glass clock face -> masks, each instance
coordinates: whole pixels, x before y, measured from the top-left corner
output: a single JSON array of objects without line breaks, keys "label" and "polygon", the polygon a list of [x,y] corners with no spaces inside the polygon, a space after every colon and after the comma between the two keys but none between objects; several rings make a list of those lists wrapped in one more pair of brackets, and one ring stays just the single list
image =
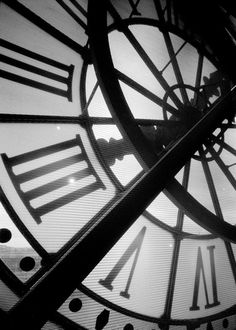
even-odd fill
[{"label": "glass clock face", "polygon": [[[230,91],[232,84],[209,49],[182,25],[173,19],[172,5],[162,1],[108,1],[106,11],[96,12],[108,22],[105,31],[95,24],[87,25],[88,3],[84,0],[43,0],[2,0],[0,4],[0,104],[0,183],[1,187],[0,266],[0,312],[2,319],[30,329],[34,325],[44,329],[234,329],[236,324],[235,302],[236,298],[235,245],[217,236],[200,225],[207,216],[231,225],[235,225],[235,121],[232,113],[219,124],[166,188],[148,206],[126,230],[116,233],[117,222],[125,223],[126,217],[122,204],[145,178],[149,168],[159,160],[206,114]],[[89,39],[90,33],[107,37],[107,48],[97,50],[97,44]],[[106,81],[116,81],[119,88],[110,91]],[[101,233],[102,226],[108,220],[110,231]],[[130,207],[136,209],[140,201],[133,197]],[[92,1],[88,4],[92,13],[99,5]],[[107,63],[105,55],[108,49],[111,55]],[[104,55],[103,67],[98,63]],[[126,120],[120,119],[120,110]],[[110,242],[109,252],[105,246]]]}]

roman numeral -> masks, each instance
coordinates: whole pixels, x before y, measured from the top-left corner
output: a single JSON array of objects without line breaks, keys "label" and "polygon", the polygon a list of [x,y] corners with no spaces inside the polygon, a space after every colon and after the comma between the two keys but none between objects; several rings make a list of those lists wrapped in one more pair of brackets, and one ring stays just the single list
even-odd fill
[{"label": "roman numeral", "polygon": [[[72,101],[72,82],[74,67],[73,65],[67,65],[38,54],[27,49],[21,47],[0,38],[0,46],[9,51],[9,55],[0,54],[0,62],[3,67],[0,71],[0,77],[34,88],[64,97],[68,99],[68,101]],[[17,55],[22,57],[23,54],[25,61],[17,59]],[[15,73],[19,68],[21,73],[19,74]],[[10,72],[6,69],[10,67]]]},{"label": "roman numeral", "polygon": [[128,292],[137,262],[138,258],[146,231],[146,227],[143,227],[139,233],[115,265],[105,279],[100,279],[99,283],[112,292],[113,288],[112,283],[118,275],[127,262],[131,257],[134,253],[135,254],[133,262],[127,282],[125,289],[125,290],[120,292],[120,295],[128,299],[130,298],[130,293]]},{"label": "roman numeral", "polygon": [[212,289],[213,297],[213,301],[211,304],[209,301],[209,297],[207,288],[207,284],[205,272],[202,255],[201,249],[199,246],[198,251],[196,269],[194,287],[192,305],[190,308],[191,311],[199,310],[200,308],[198,305],[198,298],[200,282],[201,274],[202,276],[203,286],[205,294],[206,303],[205,308],[208,309],[216,306],[220,304],[218,300],[217,290],[216,275],[215,265],[214,252],[215,246],[208,246],[207,248],[209,252],[209,256],[211,275]]},{"label": "roman numeral", "polygon": [[129,3],[132,9],[132,15],[142,15],[138,12],[137,8],[140,1],[141,0],[135,0],[137,1],[132,0],[128,0]]},{"label": "roman numeral", "polygon": [[[75,0],[70,0],[66,1],[62,0],[56,0],[59,5],[78,23],[85,31],[87,30],[87,26],[86,24],[81,17],[85,18],[87,21],[87,14],[86,12],[80,4]],[[66,2],[70,4],[69,5],[67,4],[66,3]]]},{"label": "roman numeral", "polygon": [[[43,216],[71,202],[79,199],[99,189],[106,189],[100,178],[94,169],[86,153],[79,134],[75,139],[69,140],[12,157],[9,158],[5,153],[1,155],[6,168],[18,193],[37,224],[41,224]],[[73,183],[76,188],[59,194],[55,192],[64,187],[68,188]],[[38,206],[34,206],[34,200],[43,197],[43,202]],[[58,170],[63,170],[63,175],[55,177],[53,177]],[[49,194],[52,196],[52,192],[56,193],[49,200],[44,198]],[[87,179],[93,177],[89,182],[83,183],[85,178]],[[37,179],[36,185],[30,186]],[[27,189],[23,188],[24,184],[28,185]],[[39,163],[41,165],[35,165],[35,161]],[[75,165],[75,168],[71,168],[70,165]],[[76,172],[74,169],[80,166]]]}]

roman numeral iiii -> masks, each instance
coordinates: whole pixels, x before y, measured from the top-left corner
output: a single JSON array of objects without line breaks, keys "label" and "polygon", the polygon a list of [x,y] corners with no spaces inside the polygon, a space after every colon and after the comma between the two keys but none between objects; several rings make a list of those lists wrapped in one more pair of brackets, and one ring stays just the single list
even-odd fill
[{"label": "roman numeral iiii", "polygon": [[[25,153],[13,157],[9,157],[5,154],[1,155],[6,168],[19,195],[38,225],[42,222],[42,217],[48,213],[53,211],[65,205],[83,197],[99,189],[105,189],[104,185],[91,163],[86,153],[79,135],[76,138]],[[68,188],[70,184],[75,184],[76,189],[68,191],[65,189],[58,193],[61,188]],[[40,206],[34,206],[32,202],[43,196]],[[63,174],[55,179],[53,177],[56,172],[62,170]],[[89,182],[85,182],[88,177],[92,178]],[[74,170],[78,165],[78,171]],[[74,150],[71,155],[70,150]],[[24,189],[25,184],[28,188]],[[46,196],[50,196],[49,200]]]}]

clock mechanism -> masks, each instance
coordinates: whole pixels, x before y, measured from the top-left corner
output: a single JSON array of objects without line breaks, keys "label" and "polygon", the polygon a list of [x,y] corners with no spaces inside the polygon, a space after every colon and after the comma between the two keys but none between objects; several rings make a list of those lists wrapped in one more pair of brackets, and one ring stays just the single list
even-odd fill
[{"label": "clock mechanism", "polygon": [[235,48],[235,14],[230,4],[196,1],[190,6],[189,1],[147,0],[111,0],[100,2],[93,0],[1,0],[0,5],[0,103],[0,181],[1,189],[0,266],[0,314],[3,327],[7,329],[64,329],[183,330],[236,329],[236,282],[235,175],[235,75],[233,67]]}]

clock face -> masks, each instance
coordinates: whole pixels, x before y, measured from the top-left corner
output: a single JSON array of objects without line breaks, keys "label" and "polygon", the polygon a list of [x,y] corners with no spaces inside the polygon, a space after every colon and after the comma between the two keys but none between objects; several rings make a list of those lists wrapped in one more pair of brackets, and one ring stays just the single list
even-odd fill
[{"label": "clock face", "polygon": [[[117,222],[125,223],[129,212],[125,213],[122,202],[128,200],[140,182],[144,182],[149,168],[159,160],[206,114],[228,93],[232,85],[212,52],[182,26],[165,13],[172,9],[163,2],[145,1],[108,1],[107,12],[93,2],[82,1],[11,1],[5,0],[0,3],[0,66],[1,97],[0,118],[0,171],[2,224],[0,230],[1,267],[0,272],[0,305],[2,318],[9,322],[5,312],[27,328],[37,323],[44,329],[220,329],[233,329],[236,323],[235,302],[235,246],[202,227],[205,217],[234,226],[235,160],[235,122],[232,115],[223,120],[199,147],[193,156],[158,196],[148,203],[146,210],[138,213],[125,230],[116,232]],[[97,11],[99,17],[107,17],[108,28],[104,31],[97,22],[87,27],[87,16]],[[97,49],[100,36],[108,37],[106,49]],[[131,197],[130,209],[138,209],[139,200]],[[102,232],[101,227],[109,221],[111,230]],[[97,41],[87,36],[96,34]],[[111,56],[106,58],[109,49]]]}]

